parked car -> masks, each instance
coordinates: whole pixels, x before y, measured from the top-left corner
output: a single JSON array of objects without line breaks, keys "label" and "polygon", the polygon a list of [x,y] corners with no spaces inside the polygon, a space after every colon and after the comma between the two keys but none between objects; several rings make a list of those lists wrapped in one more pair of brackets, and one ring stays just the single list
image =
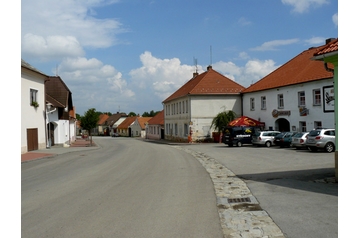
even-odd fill
[{"label": "parked car", "polygon": [[324,150],[327,152],[331,153],[331,152],[335,151],[335,129],[315,129],[311,131],[310,131],[308,135],[307,134],[306,144],[307,148],[311,151]]},{"label": "parked car", "polygon": [[112,137],[119,137],[119,134],[118,133],[114,133],[113,132]]},{"label": "parked car", "polygon": [[290,147],[292,139],[292,135],[293,136],[297,133],[295,132],[283,132],[275,136],[274,143],[274,144],[283,148],[284,147]]},{"label": "parked car", "polygon": [[252,139],[252,144],[258,146],[264,146],[269,147],[273,145],[274,137],[282,132],[276,131],[257,131],[253,134]]},{"label": "parked car", "polygon": [[229,145],[227,146],[231,147],[235,145],[240,148],[243,144],[251,144],[252,136],[254,132],[255,128],[251,127],[233,126],[235,127],[228,127],[224,128],[223,133],[223,143]]},{"label": "parked car", "polygon": [[299,132],[295,134],[292,138],[291,147],[298,149],[304,148],[308,148],[306,146],[306,141],[307,135],[310,133],[306,132]]}]

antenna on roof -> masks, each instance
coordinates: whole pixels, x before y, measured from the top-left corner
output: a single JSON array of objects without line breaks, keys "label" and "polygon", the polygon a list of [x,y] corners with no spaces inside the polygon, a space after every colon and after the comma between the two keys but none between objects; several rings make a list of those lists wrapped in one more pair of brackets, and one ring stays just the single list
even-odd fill
[{"label": "antenna on roof", "polygon": [[210,67],[212,64],[212,47],[210,44]]},{"label": "antenna on roof", "polygon": [[198,72],[197,60],[194,56],[193,60],[194,60],[195,69],[195,73],[199,73]]}]

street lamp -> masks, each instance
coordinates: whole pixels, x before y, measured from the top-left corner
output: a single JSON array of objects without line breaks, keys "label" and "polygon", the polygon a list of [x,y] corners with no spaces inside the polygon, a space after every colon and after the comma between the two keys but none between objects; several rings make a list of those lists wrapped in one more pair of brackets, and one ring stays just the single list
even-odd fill
[{"label": "street lamp", "polygon": [[52,140],[51,142],[50,131],[50,123],[48,114],[53,113],[58,108],[54,108],[53,110],[50,109],[54,106],[50,103],[47,103],[46,106],[46,111],[47,127],[47,133],[48,138],[47,143],[48,141],[47,147],[48,149],[51,148]]}]

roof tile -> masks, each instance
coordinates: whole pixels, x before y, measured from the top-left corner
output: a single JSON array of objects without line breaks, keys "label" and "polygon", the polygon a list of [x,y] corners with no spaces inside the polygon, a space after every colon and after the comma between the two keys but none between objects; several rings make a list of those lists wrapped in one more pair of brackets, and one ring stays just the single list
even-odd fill
[{"label": "roof tile", "polygon": [[[319,61],[312,60],[312,58],[316,52],[319,52],[326,45],[318,47],[312,48],[304,51],[292,59],[263,78],[244,90],[244,93],[252,92],[281,87],[291,85],[303,83],[333,77],[333,73],[326,70],[323,63]],[[332,68],[333,68],[333,64],[327,64]]]}]

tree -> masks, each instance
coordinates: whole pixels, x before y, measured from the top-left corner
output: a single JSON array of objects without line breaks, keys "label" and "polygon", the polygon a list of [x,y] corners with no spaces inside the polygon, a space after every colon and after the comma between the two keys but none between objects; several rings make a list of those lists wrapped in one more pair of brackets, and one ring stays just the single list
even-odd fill
[{"label": "tree", "polygon": [[214,117],[212,121],[211,128],[214,127],[214,129],[218,131],[218,132],[222,132],[223,128],[227,126],[230,121],[234,120],[237,116],[235,112],[231,110],[227,111],[225,111],[218,113],[216,117]]},{"label": "tree", "polygon": [[99,115],[98,114],[94,108],[92,108],[87,111],[86,111],[84,115],[81,119],[81,127],[86,130],[88,131],[90,138],[90,144],[92,147],[92,138],[91,133],[92,129],[96,127],[99,119]]},{"label": "tree", "polygon": [[135,116],[137,116],[137,114],[133,112],[130,112],[128,115],[128,117]]}]

